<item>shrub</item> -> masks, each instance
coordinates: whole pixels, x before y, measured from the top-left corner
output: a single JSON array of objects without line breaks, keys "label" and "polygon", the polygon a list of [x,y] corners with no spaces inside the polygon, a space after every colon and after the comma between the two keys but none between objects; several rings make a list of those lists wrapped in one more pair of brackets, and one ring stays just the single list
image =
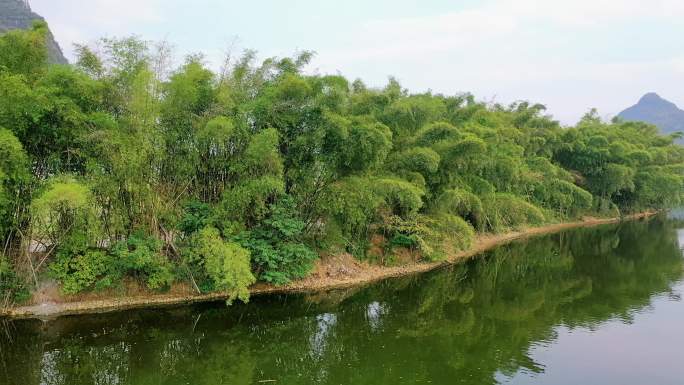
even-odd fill
[{"label": "shrub", "polygon": [[532,190],[532,195],[535,201],[538,202],[543,206],[551,209],[559,213],[564,216],[572,216],[591,208],[593,200],[593,196],[585,190],[569,182],[558,179],[552,179],[538,182],[534,184]]},{"label": "shrub", "polygon": [[434,205],[431,212],[456,215],[469,221],[476,229],[481,230],[483,229],[484,210],[480,199],[474,194],[462,189],[450,189],[445,191],[439,196]]},{"label": "shrub", "polygon": [[474,236],[474,230],[466,221],[457,216],[449,214],[440,214],[433,216],[417,215],[407,219],[403,219],[397,216],[387,217],[383,227],[384,233],[390,236],[390,245],[394,247],[403,247],[419,250],[425,259],[433,261],[444,259],[451,253],[466,249],[471,246]]},{"label": "shrub", "polygon": [[452,250],[450,251],[456,251],[465,250],[472,246],[475,234],[472,226],[462,218],[456,215],[445,214],[441,214],[434,217],[436,221],[435,225],[436,231],[439,235],[439,239],[432,241],[440,242]]},{"label": "shrub", "polygon": [[282,178],[266,176],[244,182],[223,194],[219,215],[224,218],[228,218],[246,224],[252,224],[256,223],[265,217],[268,213],[268,204],[284,193],[285,186]]},{"label": "shrub", "polygon": [[188,236],[202,229],[208,225],[211,214],[211,209],[207,204],[194,200],[187,203],[184,207],[184,213],[178,225],[178,229],[183,232],[184,235]]},{"label": "shrub", "polygon": [[378,209],[383,201],[382,197],[374,190],[372,180],[358,177],[350,177],[332,184],[326,191],[324,206],[327,210],[328,222],[334,221],[336,223],[328,227],[338,230],[346,241],[347,250],[354,255],[359,257],[364,256],[367,248],[371,225],[376,218]]},{"label": "shrub", "polygon": [[236,243],[223,241],[217,228],[207,227],[196,233],[191,247],[187,250],[186,259],[190,264],[201,267],[204,271],[205,275],[210,281],[210,290],[223,290],[229,293],[228,303],[232,303],[236,298],[246,303],[249,299],[249,286],[255,282],[255,278],[250,270],[250,252]]},{"label": "shrub", "polygon": [[390,241],[390,245],[393,247],[398,247],[413,248],[419,245],[418,239],[412,235],[411,236],[399,233],[393,236]]},{"label": "shrub", "polygon": [[269,207],[270,212],[259,224],[248,231],[244,231],[237,235],[234,240],[250,251],[252,256],[252,262],[259,279],[274,284],[285,284],[294,279],[305,277],[313,267],[313,262],[319,255],[301,241],[302,234],[304,229],[304,223],[296,216],[296,209],[293,202],[288,196],[284,196],[276,203]]},{"label": "shrub", "polygon": [[391,158],[389,164],[393,170],[400,170],[417,172],[424,176],[428,176],[436,172],[439,166],[440,156],[432,149],[424,147],[415,147],[399,153]]},{"label": "shrub", "polygon": [[28,158],[21,144],[11,131],[0,127],[0,234],[5,234],[17,224],[16,209],[19,205],[26,204],[22,199],[17,199],[18,194],[23,184],[29,180],[29,175],[28,167],[29,163]]},{"label": "shrub", "polygon": [[68,242],[70,238],[77,237],[87,243],[93,243],[99,240],[101,234],[100,225],[95,208],[95,203],[89,188],[69,176],[64,177],[58,177],[48,182],[47,187],[31,204],[31,209],[37,237],[53,245]]},{"label": "shrub", "polygon": [[10,263],[4,256],[0,256],[0,301],[4,301],[5,305],[13,302],[20,303],[30,299],[30,293],[28,287],[24,281],[20,278],[18,276]]},{"label": "shrub", "polygon": [[253,254],[253,262],[259,275],[259,279],[276,285],[288,284],[291,280],[303,278],[310,272],[313,267],[313,262],[318,256],[311,248],[300,242],[279,242],[263,237],[263,233],[257,232],[251,232],[241,239],[242,245],[251,250]]},{"label": "shrub", "polygon": [[446,122],[434,122],[436,123],[429,124],[422,128],[417,134],[414,140],[414,143],[419,146],[430,146],[434,144],[445,140],[450,141],[458,140],[462,138],[462,135],[456,127]]},{"label": "shrub", "polygon": [[109,250],[89,248],[87,242],[79,241],[76,236],[60,246],[55,259],[50,265],[50,274],[62,284],[62,290],[68,294],[74,294],[89,289],[102,289],[118,285],[124,276],[132,276],[142,280],[149,289],[161,289],[169,286],[173,281],[175,277],[172,265],[161,252],[161,242],[155,238],[136,233],[126,240],[117,243]]},{"label": "shrub", "polygon": [[173,282],[174,278],[173,268],[170,262],[162,253],[161,249],[162,245],[161,241],[153,237],[147,237],[141,233],[135,233],[125,241],[117,243],[112,249],[112,253],[115,259],[115,265],[119,275],[130,274],[143,280],[150,289],[159,289],[167,287]]},{"label": "shrub", "polygon": [[484,196],[482,200],[485,214],[485,225],[487,229],[495,232],[524,225],[539,225],[545,221],[545,217],[540,209],[532,204],[512,194],[507,194],[498,193]]},{"label": "shrub", "polygon": [[104,251],[100,250],[91,250],[87,249],[78,251],[70,248],[59,250],[55,259],[50,265],[50,273],[52,277],[59,281],[62,285],[62,291],[67,294],[75,294],[84,290],[95,287],[101,289],[108,287],[118,281],[120,277],[115,267],[115,262],[113,257]]},{"label": "shrub", "polygon": [[403,217],[417,213],[419,209],[423,206],[422,198],[425,192],[415,185],[401,179],[393,178],[382,178],[374,181],[373,185],[375,190],[378,195],[384,198],[385,203],[393,213]]}]

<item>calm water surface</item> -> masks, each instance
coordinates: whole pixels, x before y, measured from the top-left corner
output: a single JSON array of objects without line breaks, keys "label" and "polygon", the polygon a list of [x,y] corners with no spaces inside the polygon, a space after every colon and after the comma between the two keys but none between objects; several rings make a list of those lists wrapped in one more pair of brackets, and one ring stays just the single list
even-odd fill
[{"label": "calm water surface", "polygon": [[251,303],[227,308],[221,304],[62,318],[50,322],[32,321],[3,322],[0,329],[0,384],[32,385],[137,384],[143,385],[208,384],[499,384],[684,384],[684,308],[680,298],[683,274],[682,246],[684,222],[661,218],[650,221],[589,229],[581,229],[501,247],[474,261],[422,275],[387,281],[367,287],[319,294],[253,298]]}]

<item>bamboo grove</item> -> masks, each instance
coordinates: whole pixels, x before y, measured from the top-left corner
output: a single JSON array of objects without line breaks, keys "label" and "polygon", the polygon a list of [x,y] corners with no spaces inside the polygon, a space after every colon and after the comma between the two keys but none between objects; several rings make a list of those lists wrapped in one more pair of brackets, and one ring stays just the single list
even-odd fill
[{"label": "bamboo grove", "polygon": [[48,65],[45,44],[46,24],[37,22],[31,31],[12,31],[0,37],[0,232],[4,250],[0,262],[0,288],[5,304],[25,300],[40,282],[55,280],[65,294],[114,288],[132,280],[152,290],[163,290],[180,283],[200,292],[225,291],[232,299],[248,300],[248,287],[256,281],[281,284],[307,276],[319,255],[346,253],[377,263],[392,263],[400,250],[426,260],[438,260],[470,246],[475,235],[568,220],[586,215],[611,216],[648,209],[664,209],[681,204],[684,150],[649,124],[602,120],[592,110],[574,127],[563,127],[546,114],[543,105],[521,102],[505,105],[480,103],[471,95],[410,94],[393,78],[380,90],[337,76],[308,74],[303,70],[313,56],[306,51],[291,58],[270,58],[258,64],[252,51],[228,61],[218,74],[210,70],[200,55],[189,56],[180,67],[170,69],[168,47],[134,38],[102,39],[96,48],[77,46],[78,58],[74,65]]}]

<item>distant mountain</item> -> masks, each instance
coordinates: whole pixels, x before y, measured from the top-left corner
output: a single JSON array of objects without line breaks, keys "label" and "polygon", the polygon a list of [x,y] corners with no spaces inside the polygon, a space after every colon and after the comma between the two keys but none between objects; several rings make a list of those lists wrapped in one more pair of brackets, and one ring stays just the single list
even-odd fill
[{"label": "distant mountain", "polygon": [[679,109],[675,104],[662,98],[657,93],[647,93],[641,98],[637,104],[624,110],[617,116],[627,121],[643,121],[655,125],[660,128],[663,134],[668,134],[679,131],[684,132],[684,110]]},{"label": "distant mountain", "polygon": [[[31,10],[27,0],[0,0],[0,34],[15,29],[27,29],[31,27],[34,20],[44,20],[41,16],[35,13]],[[48,37],[48,46],[49,60],[53,63],[64,64],[68,63],[51,32]]]}]

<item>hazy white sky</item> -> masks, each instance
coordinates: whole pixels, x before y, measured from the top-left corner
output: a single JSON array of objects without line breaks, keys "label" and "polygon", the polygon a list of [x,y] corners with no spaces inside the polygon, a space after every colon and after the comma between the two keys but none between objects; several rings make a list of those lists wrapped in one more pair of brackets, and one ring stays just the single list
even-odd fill
[{"label": "hazy white sky", "polygon": [[174,44],[178,60],[188,53],[202,52],[216,65],[230,45],[237,51],[248,48],[257,50],[262,57],[288,55],[303,49],[316,51],[317,55],[310,70],[322,73],[340,73],[350,78],[360,78],[374,86],[383,85],[389,75],[396,76],[412,93],[428,90],[448,94],[469,91],[482,100],[508,103],[520,99],[546,104],[550,112],[563,123],[572,124],[591,107],[597,107],[602,116],[608,117],[635,103],[642,94],[653,91],[681,106],[684,102],[684,0],[345,0],[257,0],[247,1],[219,0],[30,0],[32,8],[48,20],[58,41],[69,57],[74,42],[91,42],[102,36],[124,36],[134,34],[150,40],[166,40]]}]

